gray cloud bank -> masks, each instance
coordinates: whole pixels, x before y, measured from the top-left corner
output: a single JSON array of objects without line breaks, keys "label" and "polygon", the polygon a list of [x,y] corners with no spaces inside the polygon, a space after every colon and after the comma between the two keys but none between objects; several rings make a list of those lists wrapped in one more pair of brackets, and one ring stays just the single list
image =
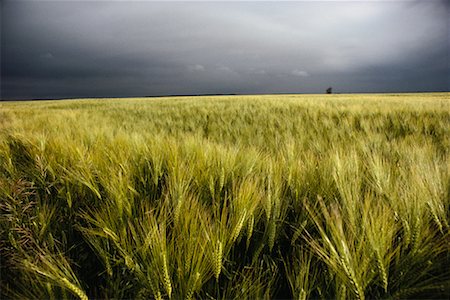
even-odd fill
[{"label": "gray cloud bank", "polygon": [[326,2],[316,1],[294,2],[110,2],[79,1],[73,2],[5,0],[1,2],[1,99],[144,96],[151,95],[243,93],[322,93],[330,85],[338,92],[373,92],[448,91],[450,82],[449,71],[449,1],[394,1]]}]

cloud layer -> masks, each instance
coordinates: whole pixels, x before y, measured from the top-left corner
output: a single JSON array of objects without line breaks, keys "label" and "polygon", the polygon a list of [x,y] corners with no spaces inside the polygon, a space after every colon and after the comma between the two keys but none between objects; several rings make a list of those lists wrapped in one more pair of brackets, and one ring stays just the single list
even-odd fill
[{"label": "cloud layer", "polygon": [[321,93],[330,85],[336,92],[387,92],[449,90],[449,1],[411,1],[329,2],[314,1],[300,2],[182,2],[106,2],[80,1],[76,2],[2,1],[1,86],[1,99],[130,96],[219,93]]}]

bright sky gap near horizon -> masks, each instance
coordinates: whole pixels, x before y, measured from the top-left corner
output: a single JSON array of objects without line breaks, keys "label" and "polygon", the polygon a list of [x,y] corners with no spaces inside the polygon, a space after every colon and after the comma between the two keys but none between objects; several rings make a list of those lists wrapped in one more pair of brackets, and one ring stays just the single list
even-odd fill
[{"label": "bright sky gap near horizon", "polygon": [[324,93],[329,85],[338,93],[383,92],[450,91],[449,57],[450,43],[449,25],[450,15],[450,0],[410,1],[342,1],[238,2],[74,1],[7,1],[1,1],[1,99],[44,99],[90,97],[123,97],[165,95],[206,94]]}]

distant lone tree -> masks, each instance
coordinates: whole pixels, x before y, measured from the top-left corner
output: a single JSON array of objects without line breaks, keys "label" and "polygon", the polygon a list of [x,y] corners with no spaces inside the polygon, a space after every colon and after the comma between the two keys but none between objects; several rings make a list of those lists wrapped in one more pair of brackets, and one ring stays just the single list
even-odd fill
[{"label": "distant lone tree", "polygon": [[326,89],[326,93],[328,94],[332,94],[332,87],[328,87],[330,88]]}]

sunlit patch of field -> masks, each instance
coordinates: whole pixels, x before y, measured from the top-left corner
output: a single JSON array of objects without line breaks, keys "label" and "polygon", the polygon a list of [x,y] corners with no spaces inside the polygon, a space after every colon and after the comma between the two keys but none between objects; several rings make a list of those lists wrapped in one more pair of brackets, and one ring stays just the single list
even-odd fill
[{"label": "sunlit patch of field", "polygon": [[340,298],[448,298],[450,294],[450,174],[450,94],[284,95],[100,99],[0,103],[0,209],[1,297],[25,299],[98,298],[212,299],[247,298]]}]

